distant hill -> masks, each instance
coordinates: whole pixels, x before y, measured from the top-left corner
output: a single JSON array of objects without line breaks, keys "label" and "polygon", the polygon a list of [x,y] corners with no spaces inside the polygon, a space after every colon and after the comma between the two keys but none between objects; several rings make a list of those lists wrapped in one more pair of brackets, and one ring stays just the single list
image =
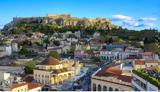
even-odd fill
[{"label": "distant hill", "polygon": [[77,30],[75,29],[79,29],[80,28],[76,28],[74,27],[90,28],[94,28],[95,30],[102,29],[111,29],[115,28],[117,29],[120,27],[112,24],[111,23],[110,19],[106,18],[94,18],[96,19],[90,18],[82,18],[72,17],[71,15],[67,14],[48,14],[47,16],[41,17],[30,17],[24,18],[18,17],[14,17],[12,21],[4,26],[3,30],[6,31],[20,30],[31,31],[42,31],[57,30],[61,28],[71,29],[70,28]]},{"label": "distant hill", "polygon": [[[129,30],[113,24],[111,22],[108,18],[94,18],[96,19],[88,18],[81,18],[73,17],[68,14],[48,14],[47,16],[41,17],[29,17],[25,18],[15,17],[10,23],[6,24],[2,30],[4,34],[8,35],[9,34],[18,34],[22,33],[39,32],[46,34],[51,35],[56,32],[62,33],[64,32],[71,31],[73,32],[80,31],[82,37],[92,37],[95,32],[99,32],[101,34],[100,36],[100,40],[102,40],[106,41],[111,38],[108,37],[113,37],[113,41],[115,41],[120,42],[118,43],[125,42],[126,44],[130,44],[133,46],[137,47],[144,48],[145,51],[151,51],[155,52],[160,53],[160,32],[157,31],[159,30],[151,29],[147,29],[139,31],[133,30]],[[139,43],[143,42],[144,44],[143,46]]]}]

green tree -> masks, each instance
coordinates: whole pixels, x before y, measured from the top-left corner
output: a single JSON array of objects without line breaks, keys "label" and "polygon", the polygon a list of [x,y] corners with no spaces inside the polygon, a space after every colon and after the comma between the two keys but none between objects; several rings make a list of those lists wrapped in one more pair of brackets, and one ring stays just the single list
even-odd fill
[{"label": "green tree", "polygon": [[74,54],[75,48],[76,47],[71,47],[71,49],[67,51],[67,54]]},{"label": "green tree", "polygon": [[98,57],[94,57],[93,60],[95,62],[101,62],[100,58]]},{"label": "green tree", "polygon": [[49,52],[48,56],[51,56],[59,60],[60,60],[60,54],[59,56],[58,52],[54,51],[50,51],[52,52]]},{"label": "green tree", "polygon": [[157,44],[153,43],[148,43],[150,44],[146,44],[145,43],[144,48],[145,51],[158,52],[160,48],[159,48]]},{"label": "green tree", "polygon": [[57,46],[61,45],[60,44],[60,43],[61,42],[57,41],[52,42]]},{"label": "green tree", "polygon": [[36,63],[32,61],[30,62],[28,62],[25,67],[24,70],[26,75],[27,74],[33,74],[33,70],[35,67]]},{"label": "green tree", "polygon": [[21,50],[19,52],[20,55],[26,55],[30,52],[28,50],[24,45]]}]

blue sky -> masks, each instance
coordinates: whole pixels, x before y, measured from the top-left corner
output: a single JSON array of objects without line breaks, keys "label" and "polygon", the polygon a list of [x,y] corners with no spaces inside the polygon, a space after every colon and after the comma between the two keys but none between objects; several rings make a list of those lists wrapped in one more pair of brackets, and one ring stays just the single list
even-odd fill
[{"label": "blue sky", "polygon": [[57,14],[65,13],[73,15],[71,16],[80,17],[87,17],[91,18],[100,17],[109,18],[111,19],[113,24],[117,24],[131,29],[137,29],[152,28],[156,28],[160,29],[160,0],[0,0],[0,27],[3,27],[3,25],[11,21],[13,17],[18,16],[16,17],[21,17],[40,16],[44,16],[48,13],[59,13]]}]

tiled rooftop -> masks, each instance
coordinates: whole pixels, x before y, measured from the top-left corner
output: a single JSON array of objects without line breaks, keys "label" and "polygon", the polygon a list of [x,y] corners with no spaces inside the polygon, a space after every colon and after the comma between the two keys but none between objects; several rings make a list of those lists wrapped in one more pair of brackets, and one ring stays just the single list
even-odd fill
[{"label": "tiled rooftop", "polygon": [[22,83],[20,84],[13,84],[11,88],[12,89],[16,88],[27,85],[27,83]]},{"label": "tiled rooftop", "polygon": [[57,59],[53,57],[49,56],[51,57],[49,57],[40,63],[40,65],[57,65],[62,63]]},{"label": "tiled rooftop", "polygon": [[28,89],[30,90],[35,88],[43,86],[39,83],[28,83]]},{"label": "tiled rooftop", "polygon": [[28,90],[34,89],[35,88],[43,86],[39,83],[21,83],[19,84],[13,84],[11,88],[12,89],[16,88],[27,85],[28,86]]},{"label": "tiled rooftop", "polygon": [[123,71],[120,69],[115,66],[117,66],[121,64],[122,63],[117,63],[119,64],[112,64],[103,68],[98,72],[97,72],[95,76],[102,77],[111,77],[115,78],[124,82],[129,82],[130,84],[132,77],[131,76],[123,75]]},{"label": "tiled rooftop", "polygon": [[136,59],[134,62],[135,65],[145,65],[147,63],[156,63],[160,62],[159,60],[146,60]]}]

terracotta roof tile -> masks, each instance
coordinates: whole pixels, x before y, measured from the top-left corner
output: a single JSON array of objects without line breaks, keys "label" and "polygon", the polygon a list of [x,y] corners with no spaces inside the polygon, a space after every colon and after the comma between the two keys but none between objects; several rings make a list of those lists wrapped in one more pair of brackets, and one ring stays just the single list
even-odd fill
[{"label": "terracotta roof tile", "polygon": [[12,89],[23,86],[27,85],[28,89],[29,90],[39,87],[43,86],[39,83],[22,83],[20,84],[13,84],[11,88]]},{"label": "terracotta roof tile", "polygon": [[145,62],[142,60],[138,60],[140,59],[134,61],[135,66],[136,65],[145,65]]},{"label": "terracotta roof tile", "polygon": [[156,63],[160,62],[159,60],[147,60],[144,62],[149,63]]},{"label": "terracotta roof tile", "polygon": [[124,75],[120,75],[120,77],[119,75],[117,79],[121,80],[122,81],[131,83],[132,77],[130,76]]},{"label": "terracotta roof tile", "polygon": [[34,89],[35,88],[43,86],[39,83],[28,83],[28,90]]},{"label": "terracotta roof tile", "polygon": [[112,75],[121,75],[122,74],[122,70],[112,67],[108,67],[110,68],[106,69],[107,70],[104,72],[109,73]]},{"label": "terracotta roof tile", "polygon": [[57,59],[53,57],[49,56],[51,57],[49,57],[40,63],[40,65],[57,65],[62,63]]},{"label": "terracotta roof tile", "polygon": [[12,89],[19,87],[26,85],[28,84],[26,83],[23,83],[19,84],[13,84],[11,88]]},{"label": "terracotta roof tile", "polygon": [[130,84],[132,77],[131,76],[123,75],[122,74],[123,71],[115,67],[117,66],[121,64],[122,63],[117,63],[119,64],[112,64],[101,69],[96,75],[96,76],[100,76],[101,78],[101,76],[108,77],[113,77],[125,82],[129,82]]},{"label": "terracotta roof tile", "polygon": [[158,63],[160,61],[156,60],[142,60],[138,59],[134,61],[134,64],[137,65],[145,65],[147,63]]}]

